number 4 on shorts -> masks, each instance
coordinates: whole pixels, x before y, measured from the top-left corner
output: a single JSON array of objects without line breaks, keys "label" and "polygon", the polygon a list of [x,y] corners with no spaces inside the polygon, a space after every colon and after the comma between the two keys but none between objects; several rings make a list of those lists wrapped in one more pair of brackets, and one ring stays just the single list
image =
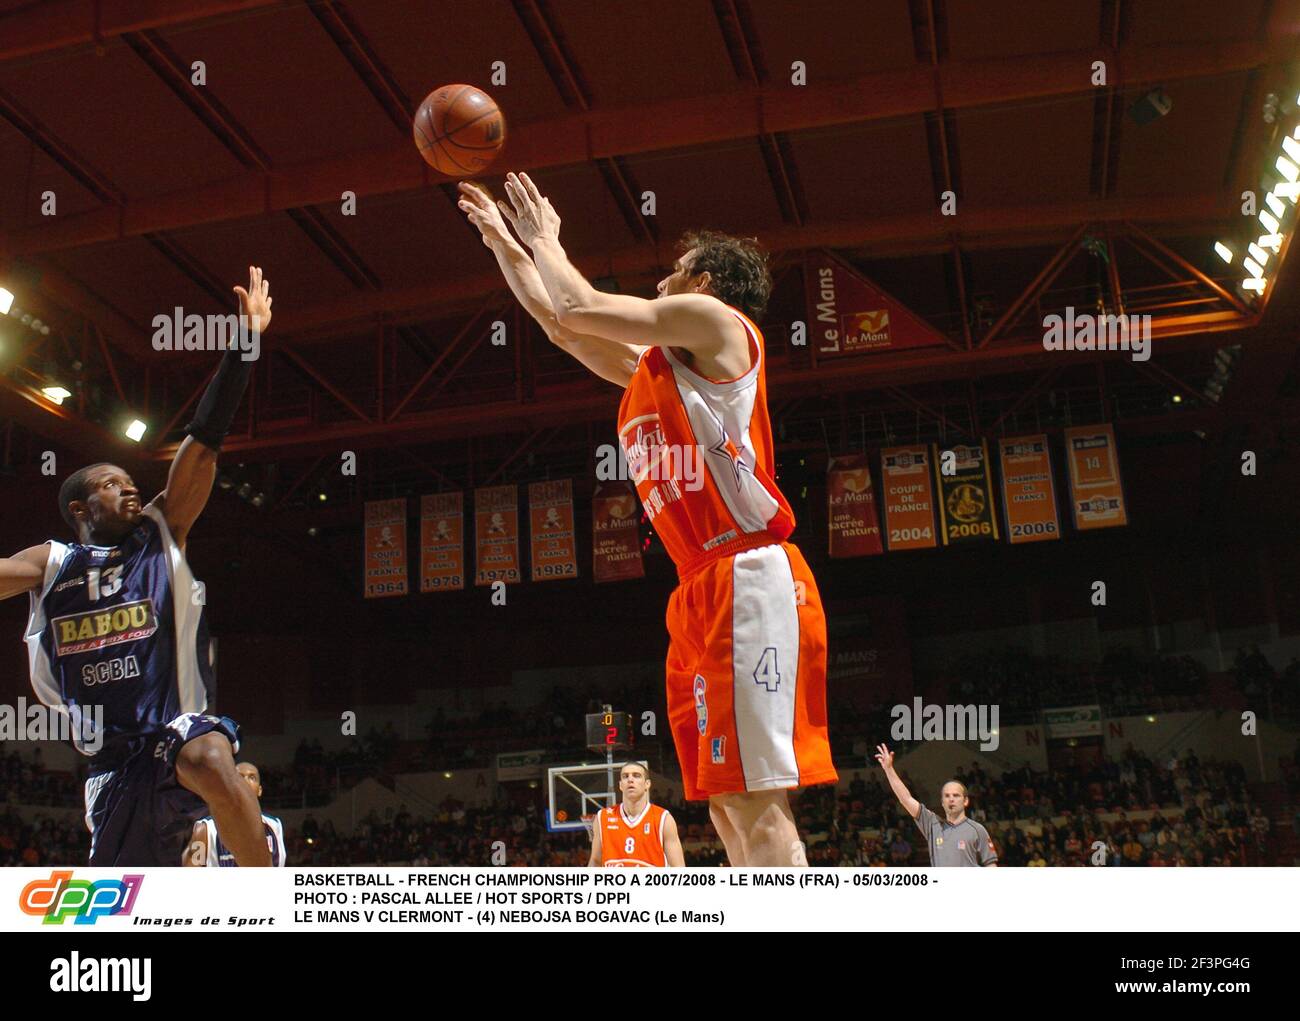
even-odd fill
[{"label": "number 4 on shorts", "polygon": [[781,680],[777,664],[777,652],[775,647],[765,647],[753,675],[755,683],[764,687],[769,692],[777,692]]}]

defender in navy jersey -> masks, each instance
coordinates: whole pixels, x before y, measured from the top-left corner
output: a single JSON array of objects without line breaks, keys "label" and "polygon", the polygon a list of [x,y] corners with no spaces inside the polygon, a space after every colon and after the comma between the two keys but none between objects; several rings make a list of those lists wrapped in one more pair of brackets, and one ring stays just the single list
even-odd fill
[{"label": "defender in navy jersey", "polygon": [[[252,364],[233,343],[223,356],[172,463],[165,491],[145,506],[129,474],[111,463],[94,464],[72,473],[60,487],[60,510],[76,537],[72,544],[52,540],[0,561],[0,599],[28,592],[31,612],[25,634],[33,689],[42,701],[71,717],[76,748],[91,759],[85,797],[92,866],[175,865],[195,820],[207,812],[220,822],[223,839],[241,865],[271,865],[257,798],[234,766],[240,732],[233,720],[207,713],[211,675],[202,588],[191,575],[184,551],[189,532],[207,502],[215,479],[217,455],[247,386]],[[243,327],[264,333],[271,319],[269,287],[258,267],[250,267],[249,288],[236,287]]]},{"label": "defender in navy jersey", "polygon": [[[234,867],[238,865],[234,856],[221,840],[216,821],[211,817],[205,817],[194,824],[190,844],[185,853],[182,865],[189,867]],[[268,848],[274,866],[283,868],[286,864],[286,846],[282,821],[277,817],[261,814]],[[235,767],[254,792],[255,796],[260,800],[262,793],[260,774],[256,766],[248,762],[241,762]]]}]

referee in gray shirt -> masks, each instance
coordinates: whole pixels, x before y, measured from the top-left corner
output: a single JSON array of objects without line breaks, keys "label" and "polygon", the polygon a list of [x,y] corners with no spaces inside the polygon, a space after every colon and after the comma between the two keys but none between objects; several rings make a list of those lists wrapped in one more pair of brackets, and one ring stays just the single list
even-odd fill
[{"label": "referee in gray shirt", "polygon": [[941,818],[913,798],[893,767],[894,754],[882,743],[875,757],[882,767],[892,790],[899,801],[916,822],[927,842],[931,867],[962,866],[997,866],[997,853],[986,828],[979,823],[966,817],[965,810],[970,804],[965,786],[954,779],[943,784],[941,799],[946,818]]}]

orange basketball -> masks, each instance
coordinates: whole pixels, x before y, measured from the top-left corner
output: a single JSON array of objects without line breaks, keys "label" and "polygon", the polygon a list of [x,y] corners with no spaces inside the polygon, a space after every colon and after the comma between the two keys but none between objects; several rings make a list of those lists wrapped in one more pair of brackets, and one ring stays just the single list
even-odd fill
[{"label": "orange basketball", "polygon": [[431,167],[448,176],[461,178],[480,174],[489,167],[504,146],[506,134],[505,120],[494,100],[479,89],[466,84],[452,84],[433,90],[420,105],[413,121],[413,135],[420,154]]}]

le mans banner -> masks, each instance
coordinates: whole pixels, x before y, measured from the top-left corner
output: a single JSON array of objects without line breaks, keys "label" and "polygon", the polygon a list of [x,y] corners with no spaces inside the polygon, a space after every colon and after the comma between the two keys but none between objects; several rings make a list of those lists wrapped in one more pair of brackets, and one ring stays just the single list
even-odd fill
[{"label": "le mans banner", "polygon": [[1003,508],[1008,539],[1011,545],[1060,539],[1061,533],[1048,437],[1044,433],[1017,437],[1003,438],[998,440],[1003,497]]},{"label": "le mans banner", "polygon": [[376,598],[404,595],[408,593],[406,526],[406,499],[366,502],[364,510],[364,598]]},{"label": "le mans banner", "polygon": [[636,495],[631,485],[625,482],[613,482],[599,485],[593,496],[593,574],[595,582],[606,582],[645,577],[638,523],[638,504]]},{"label": "le mans banner", "polygon": [[960,444],[939,451],[934,467],[937,489],[941,536],[945,546],[999,538],[988,459],[987,444],[981,440],[978,445]]},{"label": "le mans banner", "polygon": [[577,577],[573,497],[571,479],[533,483],[529,485],[529,507],[530,521],[532,580],[538,581]]},{"label": "le mans banner", "polygon": [[881,449],[881,456],[887,547],[890,551],[932,548],[936,547],[933,486],[929,469],[930,456],[928,444]]},{"label": "le mans banner", "polygon": [[1120,477],[1115,437],[1110,424],[1065,429],[1065,439],[1071,488],[1071,503],[1075,528],[1084,530],[1127,525],[1127,517]]},{"label": "le mans banner", "polygon": [[837,558],[881,554],[883,549],[868,461],[864,455],[854,454],[831,458],[828,464],[827,491],[829,518],[828,537],[830,557]]},{"label": "le mans banner", "polygon": [[510,583],[521,581],[519,542],[519,520],[517,487],[513,485],[480,488],[475,490],[476,585],[489,585],[497,581]]},{"label": "le mans banner", "polygon": [[420,592],[463,590],[465,577],[463,492],[424,495],[421,499],[420,566]]}]

